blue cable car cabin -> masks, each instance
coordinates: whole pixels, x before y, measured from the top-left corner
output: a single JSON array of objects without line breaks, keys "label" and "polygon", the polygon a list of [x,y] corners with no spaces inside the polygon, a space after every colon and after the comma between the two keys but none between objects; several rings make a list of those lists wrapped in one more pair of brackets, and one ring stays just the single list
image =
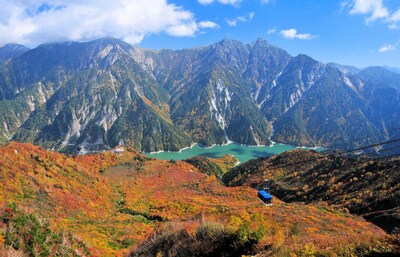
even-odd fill
[{"label": "blue cable car cabin", "polygon": [[258,197],[264,204],[268,205],[272,205],[272,197],[269,192],[267,194],[267,192],[263,190],[259,190],[258,193]]}]

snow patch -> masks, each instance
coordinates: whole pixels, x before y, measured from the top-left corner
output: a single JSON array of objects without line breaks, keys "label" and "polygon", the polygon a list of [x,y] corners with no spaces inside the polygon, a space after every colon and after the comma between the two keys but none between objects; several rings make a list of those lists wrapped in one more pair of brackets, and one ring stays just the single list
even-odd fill
[{"label": "snow patch", "polygon": [[[283,70],[281,70],[275,77],[272,81],[271,84],[271,89],[277,86],[277,80],[279,79],[283,72]],[[265,102],[269,100],[271,96],[270,96],[269,92],[268,92],[265,97],[258,105],[259,108],[263,108],[262,107],[265,103]],[[258,95],[260,90],[261,90],[261,86],[258,90],[257,98],[255,99],[258,99]]]},{"label": "snow patch", "polygon": [[362,90],[364,88],[364,84],[359,78],[358,80],[360,89]]},{"label": "snow patch", "polygon": [[72,122],[70,126],[68,128],[68,132],[65,136],[61,143],[61,148],[66,146],[70,143],[70,139],[73,138],[77,138],[81,135],[80,134],[81,125],[77,116],[75,112],[73,112],[72,115]]},{"label": "snow patch", "polygon": [[354,85],[347,76],[344,76],[343,79],[344,84],[351,88],[353,91],[357,92],[357,90],[355,86]]},{"label": "snow patch", "polygon": [[8,133],[9,131],[9,130],[6,122],[3,122],[3,126]]},{"label": "snow patch", "polygon": [[134,83],[134,89],[137,94],[138,94],[140,98],[143,98],[144,97],[143,88],[136,83]]},{"label": "snow patch", "polygon": [[33,112],[35,109],[35,99],[32,95],[28,95],[26,101],[26,102],[28,105],[31,112]]},{"label": "snow patch", "polygon": [[219,124],[220,128],[224,131],[226,140],[229,144],[230,141],[226,132],[227,125],[227,121],[226,116],[229,115],[230,109],[230,105],[232,98],[231,98],[233,94],[230,92],[228,87],[224,83],[220,78],[216,84],[211,84],[211,98],[209,103],[210,107],[209,109],[211,114],[215,121]]},{"label": "snow patch", "polygon": [[116,120],[117,120],[118,116],[114,109],[110,106],[104,106],[103,108],[102,115],[98,121],[97,120],[96,124],[103,127],[106,132],[107,132],[109,128],[113,125]]},{"label": "snow patch", "polygon": [[45,103],[47,100],[47,98],[44,93],[43,90],[46,90],[41,82],[39,82],[38,85],[38,89],[39,99],[37,99],[41,102],[39,103]]},{"label": "snow patch", "polygon": [[267,95],[263,101],[258,105],[260,109],[261,107],[262,109],[262,107],[266,101],[270,99],[270,95],[268,93]]},{"label": "snow patch", "polygon": [[270,88],[273,88],[277,86],[277,81],[282,74],[283,73],[283,69],[282,71],[280,71],[272,82],[272,87]]},{"label": "snow patch", "polygon": [[[226,129],[226,123],[225,114],[228,108],[228,104],[230,103],[231,99],[228,88],[225,85],[221,80],[219,80],[215,88],[212,84],[211,89],[210,110],[211,113],[222,129]],[[217,103],[222,103],[222,106],[218,106]],[[219,92],[216,92],[216,88],[217,90]]]},{"label": "snow patch", "polygon": [[251,93],[251,96],[254,101],[257,102],[257,100],[259,96],[260,92],[262,88],[262,85],[258,84],[260,83],[255,82],[257,87],[257,88],[256,92]]},{"label": "snow patch", "polygon": [[102,59],[108,56],[113,49],[114,47],[111,45],[107,45],[103,50],[98,53],[98,57],[101,59]]},{"label": "snow patch", "polygon": [[318,63],[318,64],[314,66],[312,71],[307,75],[307,87],[308,89],[312,87],[315,83],[322,75],[325,71],[326,65],[321,63]]},{"label": "snow patch", "polygon": [[293,107],[300,99],[302,97],[302,93],[301,89],[298,88],[295,92],[290,95],[290,99],[289,108]]},{"label": "snow patch", "polygon": [[114,77],[111,72],[110,70],[109,72],[111,84],[114,94],[114,98],[117,99],[118,97],[116,90],[115,81],[116,81]]}]

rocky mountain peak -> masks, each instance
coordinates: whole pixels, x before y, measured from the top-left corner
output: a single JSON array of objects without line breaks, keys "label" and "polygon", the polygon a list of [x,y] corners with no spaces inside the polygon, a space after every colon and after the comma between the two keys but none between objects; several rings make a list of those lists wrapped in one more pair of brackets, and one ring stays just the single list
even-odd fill
[{"label": "rocky mountain peak", "polygon": [[[398,121],[400,106],[398,106],[400,75],[381,68],[369,68],[353,74],[346,74],[333,66],[324,64],[304,54],[292,57],[284,50],[260,38],[249,44],[229,39],[225,39],[209,46],[193,49],[155,51],[137,48],[115,38],[104,38],[84,43],[72,42],[43,44],[7,61],[0,69],[0,103],[5,111],[0,116],[0,139],[4,142],[12,137],[16,140],[31,142],[55,149],[69,148],[76,149],[85,144],[103,149],[117,145],[122,141],[143,151],[178,150],[196,141],[205,146],[224,143],[230,140],[243,144],[270,144],[271,122],[275,122],[272,140],[295,145],[313,145],[348,148],[380,140],[372,135]],[[356,142],[357,137],[363,138],[370,137],[368,142]]]},{"label": "rocky mountain peak", "polygon": [[268,46],[269,44],[267,40],[260,37],[258,38],[250,43],[250,44],[252,47],[257,46]]},{"label": "rocky mountain peak", "polygon": [[9,43],[0,48],[0,63],[5,60],[16,57],[24,53],[29,50],[29,48],[25,46],[19,44]]}]

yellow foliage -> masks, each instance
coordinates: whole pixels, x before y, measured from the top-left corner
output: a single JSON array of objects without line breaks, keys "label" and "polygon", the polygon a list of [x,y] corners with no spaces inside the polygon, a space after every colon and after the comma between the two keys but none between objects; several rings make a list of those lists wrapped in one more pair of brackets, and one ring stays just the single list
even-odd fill
[{"label": "yellow foliage", "polygon": [[274,238],[273,236],[274,241],[273,239],[274,244],[276,247],[280,247],[284,245],[286,236],[285,233],[285,231],[281,229],[278,229],[276,232]]},{"label": "yellow foliage", "polygon": [[239,217],[235,215],[234,215],[230,216],[230,217],[228,221],[228,226],[233,228],[234,230],[238,230],[243,223],[242,219]]},{"label": "yellow foliage", "polygon": [[[147,239],[161,227],[167,227],[175,222],[183,225],[190,235],[199,225],[205,223],[205,218],[235,231],[244,230],[259,240],[260,244],[269,245],[275,248],[288,248],[291,253],[298,252],[298,256],[312,256],[317,249],[332,248],[339,244],[344,245],[359,243],[376,238],[381,239],[384,234],[380,229],[360,219],[356,219],[350,215],[338,215],[316,206],[292,203],[286,204],[274,198],[274,206],[266,207],[257,200],[257,191],[249,187],[226,187],[214,177],[197,172],[195,167],[183,161],[172,162],[147,159],[138,153],[129,151],[116,155],[110,152],[95,155],[71,157],[52,152],[48,152],[32,145],[12,143],[0,149],[0,185],[0,203],[13,202],[23,207],[28,207],[41,216],[50,219],[53,229],[69,231],[78,236],[93,249],[94,256],[110,256],[127,255],[131,249]],[[296,228],[296,243],[289,231],[295,222],[300,225]],[[314,242],[303,247],[299,244],[304,242]],[[0,234],[0,246],[5,239]]]},{"label": "yellow foliage", "polygon": [[1,233],[0,236],[0,248],[2,248],[5,241],[5,239],[3,235]]},{"label": "yellow foliage", "polygon": [[311,244],[307,243],[299,252],[299,256],[304,257],[315,257],[317,253],[317,250],[315,246]]}]

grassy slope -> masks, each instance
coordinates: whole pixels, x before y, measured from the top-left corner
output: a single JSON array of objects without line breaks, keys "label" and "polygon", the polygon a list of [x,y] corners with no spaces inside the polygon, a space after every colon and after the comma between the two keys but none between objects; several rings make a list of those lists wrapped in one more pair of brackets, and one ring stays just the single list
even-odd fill
[{"label": "grassy slope", "polygon": [[[28,144],[10,143],[0,149],[0,204],[3,206],[12,201],[20,208],[44,218],[49,218],[53,231],[70,231],[85,243],[94,256],[122,256],[136,249],[141,249],[142,244],[160,230],[168,228],[184,228],[190,236],[205,224],[217,224],[226,228],[234,234],[246,231],[257,238],[256,251],[265,253],[270,252],[280,256],[293,252],[301,253],[310,249],[316,252],[332,252],[353,251],[358,246],[363,245],[367,249],[373,246],[379,249],[387,237],[384,231],[360,218],[324,205],[305,205],[301,203],[286,203],[276,200],[272,207],[265,207],[256,199],[256,191],[250,187],[246,186],[228,188],[213,176],[208,176],[186,162],[180,161],[173,163],[167,161],[151,160],[133,151],[126,151],[118,156],[110,152],[88,156],[70,157],[54,152],[49,152]],[[0,235],[0,244],[4,241]]]},{"label": "grassy slope", "polygon": [[185,161],[199,169],[199,171],[204,173],[208,175],[214,175],[218,177],[220,177],[232,168],[238,163],[238,159],[237,159],[232,155],[226,155],[220,158],[212,158],[201,156],[196,156],[186,160]]},{"label": "grassy slope", "polygon": [[377,160],[345,157],[341,156],[327,156],[322,159],[323,155],[312,151],[296,150],[277,155],[269,159],[251,161],[234,169],[224,176],[225,183],[232,186],[239,185],[248,185],[261,188],[265,179],[272,179],[271,184],[272,193],[288,202],[299,201],[309,203],[325,201],[332,205],[338,205],[347,209],[352,213],[362,215],[367,219],[377,224],[389,232],[395,232],[400,229],[400,158]]}]

